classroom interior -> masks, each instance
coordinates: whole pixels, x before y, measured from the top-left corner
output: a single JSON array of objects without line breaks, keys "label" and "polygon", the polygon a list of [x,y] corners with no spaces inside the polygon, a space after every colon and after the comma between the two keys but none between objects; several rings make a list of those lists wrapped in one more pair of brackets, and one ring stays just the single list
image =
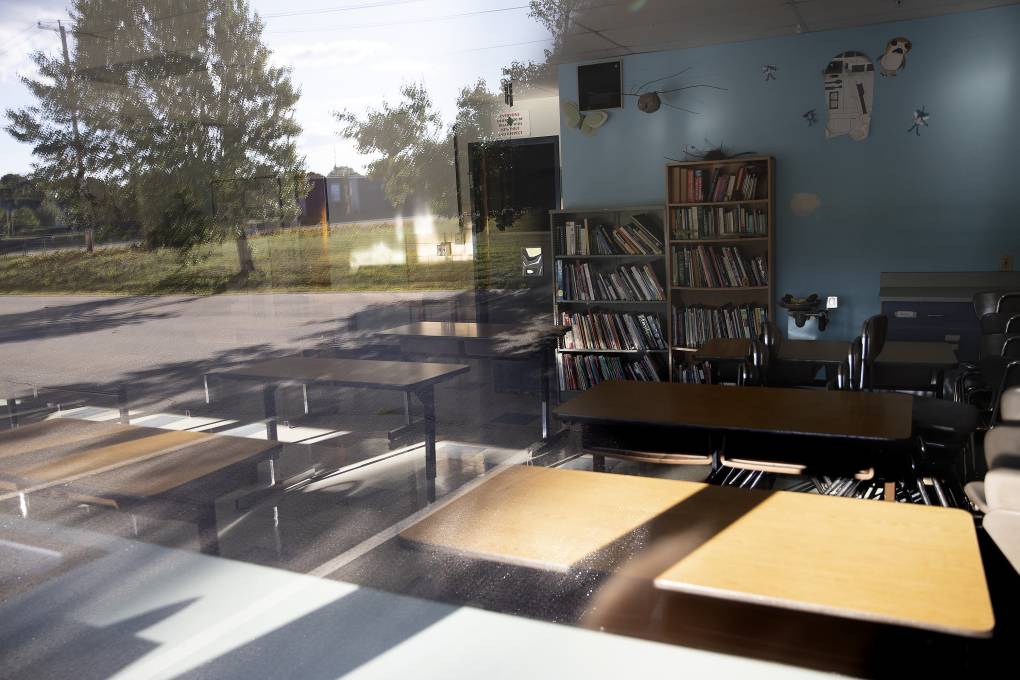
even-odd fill
[{"label": "classroom interior", "polygon": [[[1020,3],[989,1],[567,2],[570,26],[542,75],[505,81],[481,132],[454,133],[448,189],[462,232],[428,248],[441,259],[470,258],[474,282],[457,290],[353,291],[228,292],[210,296],[69,297],[42,303],[0,288],[0,677],[443,677],[806,677],[992,673],[1013,666],[1020,625],[1020,359],[1020,216],[1015,167],[1020,86]],[[55,348],[146,329],[156,334],[129,357],[94,345],[45,382],[19,378],[26,365],[44,368]],[[339,212],[323,180],[321,214]],[[498,19],[485,25],[498,42]]]}]

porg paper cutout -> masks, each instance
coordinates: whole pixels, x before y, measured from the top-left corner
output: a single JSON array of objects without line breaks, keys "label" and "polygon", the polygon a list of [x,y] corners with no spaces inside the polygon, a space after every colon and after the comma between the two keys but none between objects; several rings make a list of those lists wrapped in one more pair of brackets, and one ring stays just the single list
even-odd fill
[{"label": "porg paper cutout", "polygon": [[868,138],[873,105],[874,83],[874,66],[869,57],[861,52],[847,51],[832,58],[824,72],[824,87],[828,117],[825,130],[826,138],[848,135],[857,142]]},{"label": "porg paper cutout", "polygon": [[906,67],[906,55],[912,48],[911,42],[905,37],[897,37],[892,39],[887,43],[884,54],[879,59],[879,63],[881,67],[880,74],[883,76],[896,76],[898,72]]}]

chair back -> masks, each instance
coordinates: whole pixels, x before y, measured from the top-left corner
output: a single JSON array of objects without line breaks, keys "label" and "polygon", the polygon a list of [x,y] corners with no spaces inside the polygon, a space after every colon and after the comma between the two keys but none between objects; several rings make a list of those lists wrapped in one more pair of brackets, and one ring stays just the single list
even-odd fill
[{"label": "chair back", "polygon": [[1015,387],[1004,390],[1000,398],[1000,412],[1002,420],[1011,423],[1015,422],[1020,423],[1020,387]]},{"label": "chair back", "polygon": [[1020,292],[1012,291],[987,291],[978,293],[973,296],[973,301],[976,315],[978,319],[982,319],[985,315],[992,313],[1004,313],[1008,315],[1020,313]]},{"label": "chair back", "polygon": [[862,337],[859,336],[852,341],[850,345],[846,367],[847,379],[847,389],[858,391],[864,389],[865,377],[865,367],[863,359],[863,346],[864,342]]},{"label": "chair back", "polygon": [[873,367],[875,361],[883,349],[887,334],[888,326],[888,318],[884,315],[876,315],[867,319],[862,326],[860,341],[861,360],[862,364],[860,381],[858,389],[871,389]]}]

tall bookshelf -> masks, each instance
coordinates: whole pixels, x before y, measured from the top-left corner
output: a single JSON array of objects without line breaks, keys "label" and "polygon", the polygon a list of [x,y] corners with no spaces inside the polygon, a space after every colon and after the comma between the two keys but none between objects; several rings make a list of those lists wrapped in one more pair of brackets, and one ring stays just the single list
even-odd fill
[{"label": "tall bookshelf", "polygon": [[[669,284],[667,262],[667,232],[662,205],[619,208],[550,211],[554,287],[553,312],[554,323],[572,326],[570,331],[560,341],[556,353],[556,370],[560,391],[569,395],[580,391],[602,379],[621,376],[625,379],[649,379],[649,370],[655,370],[660,380],[668,381],[671,374],[670,362],[668,314]],[[647,280],[649,272],[662,293],[657,295]],[[584,371],[585,380],[580,379],[579,371]]]},{"label": "tall bookshelf", "polygon": [[666,166],[666,187],[667,259],[669,279],[668,311],[670,332],[671,378],[680,381],[697,381],[699,377],[690,359],[700,346],[713,337],[750,337],[760,331],[761,319],[772,315],[774,268],[774,194],[775,160],[769,156],[744,156],[725,160],[672,163]]}]

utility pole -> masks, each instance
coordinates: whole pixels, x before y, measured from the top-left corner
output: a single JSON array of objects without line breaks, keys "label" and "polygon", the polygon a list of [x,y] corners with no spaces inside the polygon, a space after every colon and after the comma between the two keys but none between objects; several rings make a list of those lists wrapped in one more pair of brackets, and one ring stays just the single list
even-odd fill
[{"label": "utility pole", "polygon": [[[40,20],[37,24],[39,29],[59,32],[61,40],[63,57],[67,79],[66,85],[71,98],[71,120],[76,171],[75,192],[79,200],[84,200],[85,169],[82,148],[82,142],[79,124],[78,107],[78,94],[73,82],[71,61],[70,61],[66,30],[61,21],[57,20],[55,29],[51,22],[45,23]],[[86,242],[90,242],[90,235],[86,235]]]}]

